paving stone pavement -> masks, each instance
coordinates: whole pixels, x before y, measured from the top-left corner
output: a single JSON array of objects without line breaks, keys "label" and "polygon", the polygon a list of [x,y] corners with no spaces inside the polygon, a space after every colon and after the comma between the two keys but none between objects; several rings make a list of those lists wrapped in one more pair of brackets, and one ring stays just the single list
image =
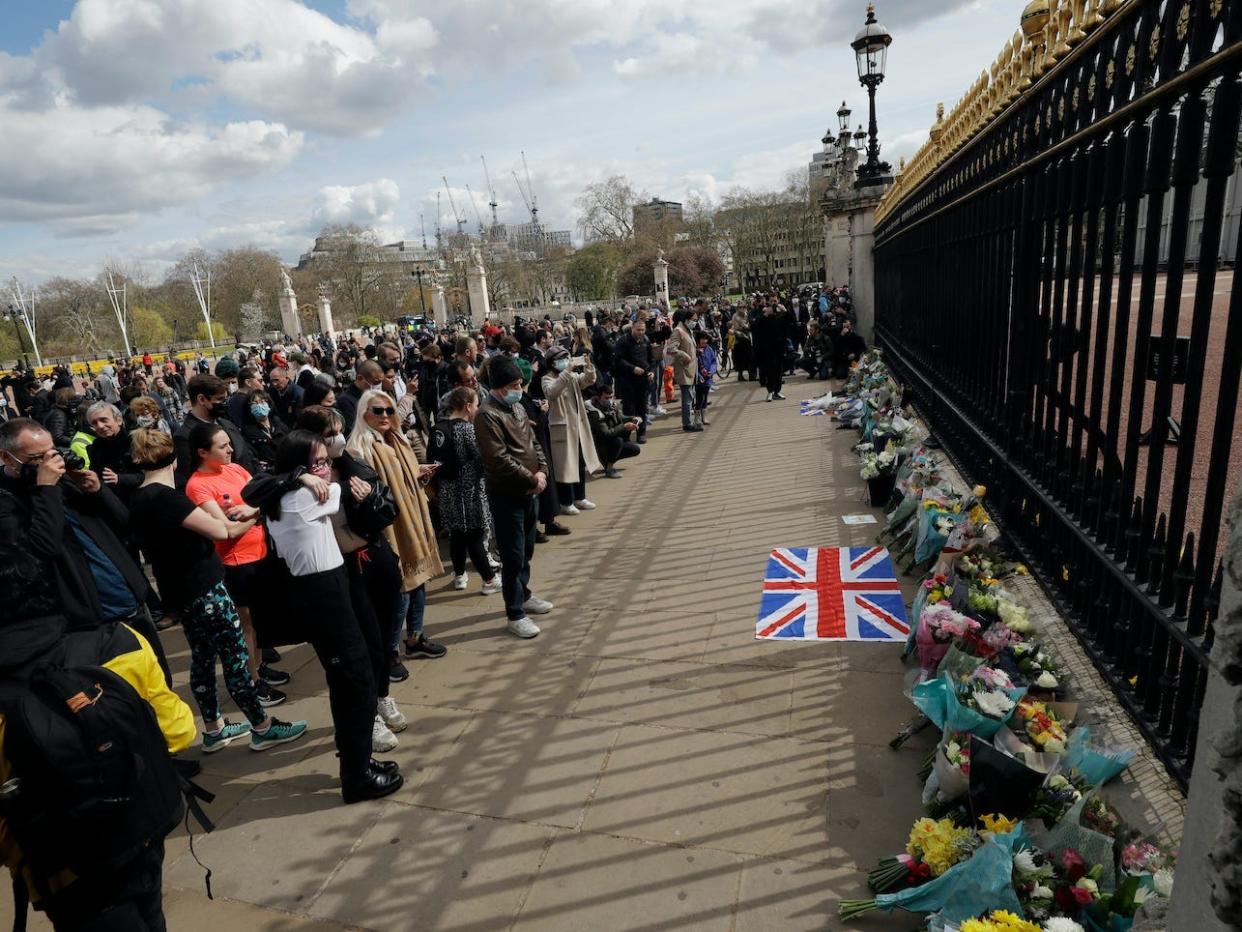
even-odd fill
[{"label": "paving stone pavement", "polygon": [[[290,649],[281,665],[295,675],[280,717],[309,719],[310,739],[256,755],[239,746],[204,759],[204,784],[217,793],[215,833],[195,838],[195,852],[213,871],[214,902],[208,901],[182,831],[169,840],[165,878],[170,929],[579,930],[837,930],[837,901],[867,896],[861,872],[900,845],[920,809],[915,774],[933,739],[926,731],[894,753],[885,745],[913,710],[902,696],[902,669],[895,644],[778,644],[753,640],[766,554],[775,546],[862,546],[873,542],[878,525],[845,526],[841,515],[868,512],[847,433],[826,417],[800,418],[797,401],[823,389],[799,378],[787,387],[788,401],[769,404],[755,385],[730,383],[712,396],[711,425],[703,434],[684,435],[675,416],[656,421],[641,457],[625,462],[623,481],[593,481],[588,493],[599,509],[565,521],[574,533],[537,548],[532,588],[557,604],[538,638],[523,643],[504,633],[500,597],[452,591],[447,575],[429,585],[427,631],[450,648],[444,660],[410,662],[411,678],[392,693],[412,721],[394,754],[409,782],[382,803],[341,805],[322,673],[308,648]],[[188,653],[176,628],[165,636],[185,696]],[[916,923],[901,915],[853,922],[853,929],[909,929]]]}]

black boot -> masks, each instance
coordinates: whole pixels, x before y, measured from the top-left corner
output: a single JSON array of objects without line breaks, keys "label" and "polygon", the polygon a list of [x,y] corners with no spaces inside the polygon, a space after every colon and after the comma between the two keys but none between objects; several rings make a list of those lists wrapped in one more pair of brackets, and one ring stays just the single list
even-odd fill
[{"label": "black boot", "polygon": [[368,768],[372,773],[381,774],[395,774],[399,772],[399,764],[395,761],[381,761],[371,758],[368,763]]},{"label": "black boot", "polygon": [[367,775],[356,784],[346,787],[342,786],[342,794],[346,804],[351,804],[359,802],[383,798],[397,791],[404,784],[404,777],[398,773],[391,774],[374,772],[368,768]]}]

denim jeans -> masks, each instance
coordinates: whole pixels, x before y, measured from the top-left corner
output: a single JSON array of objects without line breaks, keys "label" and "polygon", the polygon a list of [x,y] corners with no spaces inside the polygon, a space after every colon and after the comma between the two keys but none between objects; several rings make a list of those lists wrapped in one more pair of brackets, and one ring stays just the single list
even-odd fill
[{"label": "denim jeans", "polygon": [[692,410],[694,395],[694,385],[679,385],[680,392],[681,414],[682,424],[683,428],[688,428],[692,426]]},{"label": "denim jeans", "polygon": [[502,590],[507,618],[511,621],[524,617],[526,613],[521,605],[532,596],[529,586],[531,569],[530,561],[535,549],[537,510],[536,499],[530,496],[504,497],[498,495],[489,497],[499,555],[502,563]]},{"label": "denim jeans", "polygon": [[414,590],[402,592],[393,629],[391,646],[394,652],[398,649],[404,628],[407,637],[416,638],[422,634],[426,600],[425,583]]}]

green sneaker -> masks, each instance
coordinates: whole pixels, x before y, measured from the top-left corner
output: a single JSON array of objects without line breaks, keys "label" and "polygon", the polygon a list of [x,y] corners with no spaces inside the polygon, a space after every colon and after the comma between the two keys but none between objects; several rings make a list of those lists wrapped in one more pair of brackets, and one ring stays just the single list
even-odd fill
[{"label": "green sneaker", "polygon": [[251,732],[251,727],[248,722],[232,723],[225,720],[224,725],[218,733],[213,734],[204,731],[203,742],[203,753],[213,753]]},{"label": "green sneaker", "polygon": [[307,728],[307,722],[303,721],[291,722],[285,722],[271,717],[268,729],[262,732],[251,729],[250,749],[254,751],[262,751],[274,746],[295,741],[303,736]]}]

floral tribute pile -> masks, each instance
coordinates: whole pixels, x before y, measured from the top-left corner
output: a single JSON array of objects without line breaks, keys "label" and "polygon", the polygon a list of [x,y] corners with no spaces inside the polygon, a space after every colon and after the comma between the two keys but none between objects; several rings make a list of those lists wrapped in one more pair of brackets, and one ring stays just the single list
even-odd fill
[{"label": "floral tribute pile", "polygon": [[[1126,768],[1135,751],[1102,746],[1094,740],[1077,703],[1071,701],[1063,667],[1007,581],[1027,571],[1008,558],[984,504],[986,488],[957,489],[912,410],[902,408],[902,390],[875,349],[858,362],[840,393],[815,401],[843,425],[859,429],[860,477],[869,483],[873,504],[885,506],[888,521],[879,539],[922,580],[911,610],[912,632],[902,659],[911,665],[909,697],[920,714],[891,742],[894,748],[922,727],[938,727],[940,739],[918,775],[928,815],[913,824],[904,851],[883,859],[866,877],[875,898],[840,903],[842,919],[898,908],[926,915],[927,927],[938,932],[1126,932],[1145,899],[1170,895],[1175,855],[1124,822],[1108,801],[1103,787]],[[876,501],[876,479],[892,477],[888,501]]]}]

